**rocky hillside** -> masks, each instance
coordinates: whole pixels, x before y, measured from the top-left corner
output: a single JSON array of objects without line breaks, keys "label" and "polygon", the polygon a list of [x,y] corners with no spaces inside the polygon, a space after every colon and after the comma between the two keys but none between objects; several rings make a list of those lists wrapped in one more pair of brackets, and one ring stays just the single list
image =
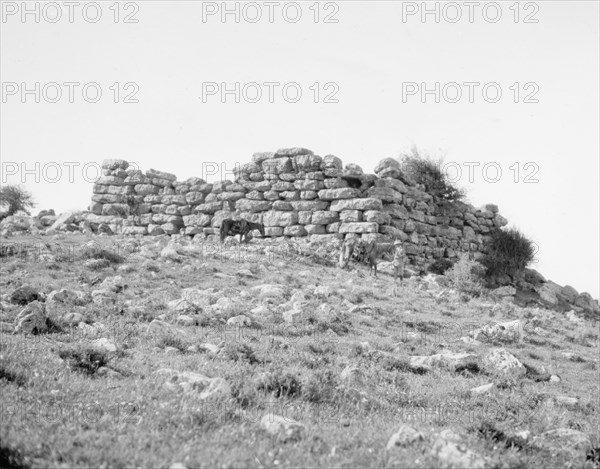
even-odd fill
[{"label": "rocky hillside", "polygon": [[399,285],[384,271],[377,279],[368,276],[366,266],[355,264],[350,271],[341,271],[332,264],[336,254],[332,246],[311,243],[269,244],[254,239],[247,248],[229,240],[225,248],[179,236],[141,237],[99,236],[76,232],[44,235],[14,234],[2,244],[0,316],[0,384],[2,399],[0,467],[165,467],[385,467],[430,468],[598,467],[598,325],[584,309],[559,312],[538,306],[518,306],[526,300],[505,289],[474,297],[457,290],[446,276],[412,276]]}]

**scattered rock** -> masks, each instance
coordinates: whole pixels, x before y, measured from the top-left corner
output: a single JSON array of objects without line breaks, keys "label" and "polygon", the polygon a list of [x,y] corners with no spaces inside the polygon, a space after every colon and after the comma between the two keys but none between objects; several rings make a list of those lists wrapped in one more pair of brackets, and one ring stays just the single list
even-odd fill
[{"label": "scattered rock", "polygon": [[485,343],[486,342],[500,341],[505,342],[514,342],[520,340],[522,327],[519,320],[515,320],[499,324],[488,325],[475,330],[470,334],[474,339]]},{"label": "scattered rock", "polygon": [[524,365],[514,356],[504,349],[493,349],[484,358],[483,362],[485,366],[489,367],[498,372],[512,375],[517,377],[525,375],[526,369]]},{"label": "scattered rock", "polygon": [[483,469],[485,466],[485,459],[460,444],[456,441],[457,437],[453,433],[446,430],[441,433],[434,443],[431,452],[439,461],[439,467],[445,469]]},{"label": "scattered rock", "polygon": [[473,395],[479,395],[486,394],[490,392],[495,389],[495,385],[494,383],[491,383],[477,387],[471,389],[470,392]]},{"label": "scattered rock", "polygon": [[195,326],[198,324],[198,320],[190,316],[186,315],[180,315],[177,319],[176,321],[177,325],[189,327],[190,326]]},{"label": "scattered rock", "polygon": [[11,292],[9,296],[10,302],[21,305],[26,305],[34,301],[38,300],[38,291],[34,288],[28,284],[24,284]]},{"label": "scattered rock", "polygon": [[341,380],[353,384],[362,384],[364,381],[364,376],[360,369],[357,366],[349,365],[345,367],[340,376]]},{"label": "scattered rock", "polygon": [[401,425],[398,431],[391,436],[386,446],[386,449],[389,450],[395,447],[405,447],[416,442],[425,440],[425,436],[422,432],[418,431],[407,425]]},{"label": "scattered rock", "polygon": [[252,288],[252,291],[258,292],[258,296],[262,299],[269,298],[282,298],[284,295],[284,289],[281,285],[273,284],[262,284],[264,285],[259,285]]},{"label": "scattered rock", "polygon": [[252,322],[247,316],[243,315],[240,315],[229,318],[227,321],[227,325],[232,326],[242,327],[247,326],[251,326]]},{"label": "scattered rock", "polygon": [[436,367],[443,368],[453,369],[460,365],[464,365],[477,359],[477,355],[468,353],[458,353],[446,352],[448,353],[438,354],[427,356],[410,356],[409,363],[412,368],[431,370]]},{"label": "scattered rock", "polygon": [[577,316],[574,310],[570,310],[565,315],[567,319],[571,322],[578,324],[585,324],[585,320],[581,317]]},{"label": "scattered rock", "polygon": [[587,448],[590,446],[590,441],[585,433],[573,429],[565,428],[559,428],[547,431],[538,436],[533,438],[532,443],[536,447],[547,450],[553,454],[564,452],[573,453],[578,452]]},{"label": "scattered rock", "polygon": [[15,320],[16,327],[14,332],[28,334],[36,334],[48,331],[45,313],[44,305],[38,301],[33,301],[26,306],[18,315]]},{"label": "scattered rock", "polygon": [[263,416],[260,423],[261,427],[268,433],[279,438],[282,441],[295,441],[300,440],[305,434],[305,426],[293,419],[269,413]]},{"label": "scattered rock", "polygon": [[114,354],[118,352],[118,348],[113,342],[106,338],[100,338],[91,342],[91,346],[96,349],[109,354]]}]

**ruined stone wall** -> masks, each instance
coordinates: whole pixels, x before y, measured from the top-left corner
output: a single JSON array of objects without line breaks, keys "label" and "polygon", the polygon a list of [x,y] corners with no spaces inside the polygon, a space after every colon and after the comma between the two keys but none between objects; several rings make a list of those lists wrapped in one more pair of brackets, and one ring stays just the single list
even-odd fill
[{"label": "ruined stone wall", "polygon": [[390,158],[382,160],[375,168],[375,174],[365,174],[357,164],[343,165],[340,159],[331,155],[321,157],[304,148],[290,148],[271,153],[255,153],[250,162],[236,169],[235,180],[210,184],[199,178],[177,181],[175,175],[151,169],[145,172],[129,169],[125,160],[105,160],[102,165],[103,175],[94,185],[88,221],[94,230],[138,235],[183,234],[201,237],[217,234],[222,219],[239,217],[265,224],[266,237],[343,237],[354,233],[366,239],[390,240],[399,238],[405,242],[406,251],[413,264],[423,266],[440,257],[454,258],[463,252],[472,252],[477,258],[484,250],[490,231],[507,223],[494,204],[481,209],[462,203],[449,204],[436,200],[406,174],[398,161]]}]

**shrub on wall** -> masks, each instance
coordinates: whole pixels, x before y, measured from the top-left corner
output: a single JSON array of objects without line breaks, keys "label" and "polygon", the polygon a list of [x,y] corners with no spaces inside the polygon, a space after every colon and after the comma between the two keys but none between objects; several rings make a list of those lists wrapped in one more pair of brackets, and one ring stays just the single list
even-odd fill
[{"label": "shrub on wall", "polygon": [[512,228],[508,230],[497,230],[492,233],[490,242],[488,244],[487,251],[481,261],[486,268],[486,277],[491,280],[504,276],[508,276],[514,279],[520,276],[529,263],[533,261],[535,253],[532,240],[530,240],[517,229]]},{"label": "shrub on wall", "polygon": [[440,275],[446,274],[444,273],[453,266],[453,262],[446,258],[439,258],[428,267],[429,272]]},{"label": "shrub on wall", "polygon": [[480,296],[484,290],[483,279],[486,269],[479,262],[469,259],[469,254],[464,254],[451,268],[447,270],[445,274],[448,278],[455,289],[461,292],[474,296]]},{"label": "shrub on wall", "polygon": [[443,158],[436,160],[413,147],[410,154],[402,156],[402,162],[403,168],[408,177],[415,182],[424,186],[426,191],[442,200],[451,202],[458,201],[464,198],[465,194],[463,190],[456,187],[449,181],[446,174],[442,171],[443,163]]}]

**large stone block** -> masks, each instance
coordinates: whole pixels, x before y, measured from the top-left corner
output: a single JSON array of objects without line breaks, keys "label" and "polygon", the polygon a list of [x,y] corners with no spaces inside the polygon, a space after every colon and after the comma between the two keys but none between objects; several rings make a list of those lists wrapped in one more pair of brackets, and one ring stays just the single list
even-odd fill
[{"label": "large stone block", "polygon": [[393,226],[389,225],[379,225],[379,233],[392,237],[394,239],[398,239],[404,241],[408,239],[408,235],[401,230]]},{"label": "large stone block", "polygon": [[143,173],[142,171],[138,170],[127,170],[127,176],[125,179],[124,183],[128,185],[147,184],[149,180]]},{"label": "large stone block", "polygon": [[386,178],[382,178],[374,180],[374,186],[379,187],[390,188],[396,191],[401,193],[405,193],[408,191],[407,187],[401,180],[393,178],[387,177]]},{"label": "large stone block", "polygon": [[311,223],[313,212],[309,211],[298,211],[298,223],[304,225],[312,224]]},{"label": "large stone block", "polygon": [[153,179],[157,178],[158,179],[167,180],[172,182],[177,180],[176,175],[169,173],[152,169],[148,169],[145,174],[148,178]]},{"label": "large stone block", "polygon": [[348,187],[348,182],[340,177],[337,177],[333,178],[327,178],[323,181],[325,189],[334,189]]},{"label": "large stone block", "polygon": [[[339,212],[339,220],[343,223],[357,222],[361,222],[362,220],[362,216],[363,212],[358,210],[346,210]],[[338,213],[336,212],[331,212],[334,213]]]},{"label": "large stone block", "polygon": [[312,213],[312,218],[311,220],[312,224],[321,225],[327,225],[339,221],[339,216],[338,212],[332,211],[319,210]]},{"label": "large stone block", "polygon": [[322,159],[320,156],[311,154],[302,154],[294,157],[294,160],[297,171],[303,171],[308,172],[315,171],[319,171],[321,167]]},{"label": "large stone block", "polygon": [[354,199],[336,200],[331,203],[330,210],[334,211],[351,210],[382,210],[383,204],[380,199],[370,198],[356,198]]},{"label": "large stone block", "polygon": [[202,213],[213,214],[219,210],[221,210],[223,205],[222,202],[210,202],[206,203],[207,202],[204,203],[199,205],[194,208],[194,213]]},{"label": "large stone block", "polygon": [[272,202],[264,200],[262,201],[245,199],[241,199],[236,202],[235,206],[236,210],[251,212],[259,212],[263,211],[270,210],[272,206]]},{"label": "large stone block", "polygon": [[274,156],[275,158],[288,157],[295,157],[301,155],[313,155],[312,151],[308,149],[300,147],[296,147],[292,148],[282,148],[277,150]]},{"label": "large stone block", "polygon": [[352,199],[360,196],[360,192],[358,189],[348,188],[339,188],[335,189],[323,189],[318,192],[319,199],[328,201],[332,201],[342,199]]},{"label": "large stone block", "polygon": [[182,216],[162,214],[160,213],[158,214],[153,214],[152,219],[153,223],[160,225],[168,223],[172,223],[179,226],[183,226],[184,224]]},{"label": "large stone block", "polygon": [[125,160],[121,159],[106,159],[102,161],[101,166],[102,169],[107,169],[112,170],[121,169],[125,170],[129,167],[129,163]]},{"label": "large stone block", "polygon": [[295,236],[293,237],[305,236],[307,235],[307,231],[303,225],[291,225],[293,226],[288,226],[284,227],[283,234],[285,236]]},{"label": "large stone block", "polygon": [[318,191],[325,188],[323,181],[317,180],[303,179],[305,180],[296,180],[294,184],[295,188],[299,190],[306,191]]},{"label": "large stone block", "polygon": [[340,222],[336,222],[326,225],[326,229],[327,233],[338,233],[340,228],[341,224]]},{"label": "large stone block", "polygon": [[336,156],[332,155],[326,155],[323,159],[321,167],[323,170],[328,169],[338,170],[342,170],[343,166],[342,160]]},{"label": "large stone block", "polygon": [[396,204],[384,204],[382,210],[383,212],[388,214],[394,219],[402,219],[404,220],[409,218],[409,214],[407,209],[404,206]]},{"label": "large stone block", "polygon": [[294,209],[293,208],[290,202],[280,200],[273,202],[272,207],[273,210],[282,211],[291,211]]},{"label": "large stone block", "polygon": [[295,225],[298,223],[298,216],[297,212],[272,211],[268,211],[263,214],[263,222],[265,226],[276,226],[285,227]]},{"label": "large stone block", "polygon": [[300,191],[300,199],[303,200],[313,200],[318,198],[318,193],[315,191],[310,190],[306,191]]},{"label": "large stone block", "polygon": [[110,194],[92,194],[92,201],[104,204],[117,204],[126,202],[126,198],[125,196]]},{"label": "large stone block", "polygon": [[100,176],[95,182],[95,184],[100,185],[104,185],[121,186],[125,185],[125,178],[114,176]]},{"label": "large stone block", "polygon": [[271,189],[273,191],[281,192],[284,191],[294,191],[296,188],[294,183],[293,182],[281,181],[277,181],[272,184]]},{"label": "large stone block", "polygon": [[235,202],[236,201],[241,199],[245,197],[245,192],[223,192],[219,194],[218,195],[218,200]]},{"label": "large stone block", "polygon": [[378,233],[378,224],[373,222],[363,222],[361,223],[341,223],[339,230],[339,233]]},{"label": "large stone block", "polygon": [[375,186],[370,188],[365,193],[370,197],[381,199],[382,201],[394,203],[402,203],[402,194],[399,192],[389,187],[381,187]]},{"label": "large stone block", "polygon": [[379,224],[391,224],[391,215],[382,211],[373,210],[369,210],[364,212],[363,216],[363,220],[367,222],[375,222]]},{"label": "large stone block", "polygon": [[303,200],[301,201],[292,201],[291,203],[294,209],[298,211],[312,211],[325,210],[329,207],[330,203],[326,201],[318,200]]},{"label": "large stone block", "polygon": [[324,225],[307,224],[305,227],[306,232],[308,235],[319,234],[325,234],[327,233],[326,226]]},{"label": "large stone block", "polygon": [[184,195],[180,194],[176,194],[172,195],[164,195],[162,198],[162,203],[169,205],[186,205],[187,203],[186,198]]},{"label": "large stone block", "polygon": [[265,191],[263,195],[265,200],[270,201],[274,201],[279,200],[279,192],[275,191]]},{"label": "large stone block", "polygon": [[231,211],[227,210],[220,210],[216,212],[215,212],[211,220],[211,226],[217,228],[219,228],[224,220],[229,219],[235,219],[236,217],[236,212]]},{"label": "large stone block", "polygon": [[182,217],[185,226],[190,227],[195,226],[204,227],[209,225],[212,217],[207,214],[198,214],[194,215],[190,215]]},{"label": "large stone block", "polygon": [[160,187],[156,186],[152,184],[138,184],[134,186],[134,189],[136,194],[141,195],[158,194],[160,191]]},{"label": "large stone block", "polygon": [[300,200],[300,191],[295,190],[297,191],[284,191],[279,193],[280,198],[282,198],[287,201],[295,201]]},{"label": "large stone block", "polygon": [[184,197],[187,204],[192,205],[198,205],[204,202],[206,196],[203,192],[195,191],[191,191],[187,193],[186,193]]},{"label": "large stone block", "polygon": [[284,236],[283,235],[284,228],[283,227],[265,226],[265,236],[274,237]]},{"label": "large stone block", "polygon": [[245,198],[251,200],[255,200],[260,201],[264,200],[264,196],[262,192],[254,190],[252,191],[247,192]]},{"label": "large stone block", "polygon": [[258,191],[265,192],[271,190],[271,183],[268,181],[249,181],[243,180],[238,182],[247,190],[252,191]]},{"label": "large stone block", "polygon": [[391,158],[385,158],[378,163],[375,167],[374,172],[381,178],[385,177],[389,177],[396,178],[400,177],[402,173],[401,168],[401,164],[398,160]]},{"label": "large stone block", "polygon": [[295,173],[290,173],[283,173],[279,174],[279,180],[289,182],[294,182],[297,178],[297,174]]},{"label": "large stone block", "polygon": [[256,152],[258,153],[254,153],[251,159],[252,163],[260,164],[264,161],[269,159],[273,159],[275,157],[275,153],[271,152]]},{"label": "large stone block", "polygon": [[294,170],[293,162],[291,158],[284,157],[278,158],[268,159],[261,162],[262,166],[263,172],[272,175],[278,175],[282,173],[291,172]]}]

